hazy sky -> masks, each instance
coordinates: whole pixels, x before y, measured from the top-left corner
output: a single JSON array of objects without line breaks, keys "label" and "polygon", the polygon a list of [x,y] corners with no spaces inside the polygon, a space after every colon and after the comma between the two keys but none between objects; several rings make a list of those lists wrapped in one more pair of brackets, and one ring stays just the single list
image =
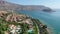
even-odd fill
[{"label": "hazy sky", "polygon": [[25,5],[43,5],[51,8],[55,8],[60,9],[60,0],[6,0],[6,1],[18,4]]}]

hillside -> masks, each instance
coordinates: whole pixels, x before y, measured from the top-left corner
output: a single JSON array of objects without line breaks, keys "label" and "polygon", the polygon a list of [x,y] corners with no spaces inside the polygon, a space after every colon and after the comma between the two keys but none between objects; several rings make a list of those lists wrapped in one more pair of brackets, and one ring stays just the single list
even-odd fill
[{"label": "hillside", "polygon": [[[35,34],[36,33],[37,34],[38,31],[36,30],[37,29],[36,25],[33,24],[32,20],[31,20],[31,18],[24,14],[17,14],[17,13],[7,12],[7,11],[0,11],[0,34],[28,34],[29,32],[27,31],[32,30],[31,33],[34,33]],[[28,28],[27,27],[28,27]],[[32,29],[33,29],[33,30]]]},{"label": "hillside", "polygon": [[35,19],[28,16],[29,15],[15,13],[6,11],[0,11],[0,34],[48,34],[48,31],[46,30],[47,26],[42,24],[38,19]]},{"label": "hillside", "polygon": [[0,10],[10,10],[14,9],[14,10],[18,9],[19,10],[38,10],[47,11],[51,11],[53,10],[49,8],[41,5],[20,5],[12,3],[6,2],[7,1],[2,1],[0,0]]}]

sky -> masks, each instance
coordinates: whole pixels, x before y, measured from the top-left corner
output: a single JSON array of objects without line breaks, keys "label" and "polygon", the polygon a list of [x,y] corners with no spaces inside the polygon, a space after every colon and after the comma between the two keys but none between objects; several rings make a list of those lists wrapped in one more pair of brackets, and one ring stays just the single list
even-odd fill
[{"label": "sky", "polygon": [[53,9],[60,9],[60,0],[4,0],[12,3],[14,3],[22,5],[43,5],[47,7],[49,7]]}]

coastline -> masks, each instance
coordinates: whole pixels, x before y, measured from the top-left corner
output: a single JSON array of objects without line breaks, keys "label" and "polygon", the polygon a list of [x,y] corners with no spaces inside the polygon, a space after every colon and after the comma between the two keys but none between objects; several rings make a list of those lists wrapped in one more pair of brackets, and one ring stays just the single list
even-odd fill
[{"label": "coastline", "polygon": [[[52,34],[51,31],[50,27],[51,28],[50,26],[47,26],[46,31],[47,29],[48,34]],[[43,24],[41,25],[48,25],[41,20],[41,19],[37,19]]]},{"label": "coastline", "polygon": [[[48,34],[52,34],[50,30],[50,26],[47,26],[46,31],[47,29]],[[45,25],[45,24],[41,19],[37,19],[42,23],[40,24]]]},{"label": "coastline", "polygon": [[39,30],[39,34],[49,34],[49,29],[47,29],[47,26],[42,24],[43,23],[39,21],[41,20],[32,18],[32,21],[37,24]]},{"label": "coastline", "polygon": [[49,28],[45,29],[47,30],[49,34],[52,34]]},{"label": "coastline", "polygon": [[[47,26],[46,30],[48,34],[52,34],[51,33],[49,26]],[[46,25],[46,23],[44,23],[41,19],[35,18],[38,19],[40,21],[42,25]],[[32,17],[30,18],[34,19],[34,17]]]},{"label": "coastline", "polygon": [[[46,24],[48,26],[48,29],[52,34],[56,34],[58,30],[60,27],[57,29],[54,27],[54,25],[53,25],[54,23],[56,24],[53,19],[53,23],[52,23],[52,21],[49,20],[52,20],[52,19],[45,21],[47,18],[43,16],[43,17],[41,15],[43,14],[44,15],[44,13],[41,14],[40,16],[38,14],[40,14],[35,12],[34,14],[32,11],[31,14],[29,14],[30,12],[27,11],[25,13],[24,11],[20,11],[21,13],[29,15],[31,17],[39,19],[42,22],[42,24]],[[57,11],[57,13],[60,11]],[[55,14],[56,12],[52,14]],[[48,15],[50,15],[49,13]],[[48,23],[47,21],[49,21]],[[52,15],[50,17],[53,18],[51,17]],[[40,19],[40,18],[42,18]],[[51,25],[51,24],[53,24]],[[36,13],[36,14],[35,13]],[[33,15],[32,15],[33,14]],[[36,15],[37,14],[37,15]],[[38,16],[37,15],[38,15]],[[37,16],[37,17],[36,16]],[[41,17],[40,17],[41,16]],[[49,17],[49,16],[48,16]],[[54,17],[54,16],[53,16]],[[49,18],[48,19],[49,19]],[[44,19],[44,20],[43,19]],[[55,30],[56,29],[56,30]]]}]

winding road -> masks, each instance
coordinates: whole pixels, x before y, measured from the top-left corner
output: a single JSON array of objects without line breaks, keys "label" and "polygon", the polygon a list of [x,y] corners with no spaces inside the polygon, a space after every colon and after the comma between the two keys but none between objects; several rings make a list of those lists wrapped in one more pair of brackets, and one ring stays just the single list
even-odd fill
[{"label": "winding road", "polygon": [[32,19],[33,23],[35,23],[37,27],[38,31],[38,34],[41,34],[41,31],[40,33],[41,29],[39,21],[35,20],[37,19]]}]

